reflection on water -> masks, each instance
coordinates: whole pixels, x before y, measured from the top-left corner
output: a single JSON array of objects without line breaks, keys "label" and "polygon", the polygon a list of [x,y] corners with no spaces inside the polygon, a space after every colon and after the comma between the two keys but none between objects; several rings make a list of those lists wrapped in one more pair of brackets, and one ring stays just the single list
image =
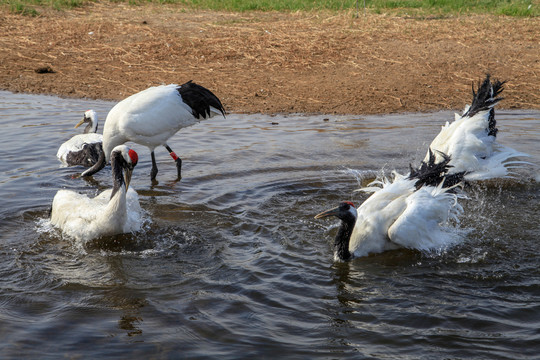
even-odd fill
[{"label": "reflection on water", "polygon": [[318,358],[511,358],[536,356],[540,315],[538,300],[539,206],[540,113],[536,111],[499,111],[499,141],[531,155],[534,166],[520,172],[519,179],[471,185],[458,233],[463,240],[454,247],[432,254],[401,249],[345,263],[334,263],[331,244],[337,227],[312,219],[315,214],[343,200],[363,201],[367,195],[353,191],[382,172],[407,169],[410,162],[417,164],[442,124],[454,116],[450,112],[380,116],[284,116],[236,115],[208,120],[178,133],[169,144],[184,160],[182,181],[175,182],[176,167],[164,149],[157,149],[158,184],[150,183],[150,157],[147,149],[133,144],[140,157],[131,182],[149,219],[139,233],[99,239],[82,246],[47,224],[52,197],[61,187],[93,195],[113,186],[109,166],[89,180],[76,177],[83,169],[61,167],[55,156],[58,145],[79,131],[72,128],[87,108],[95,109],[103,120],[113,103],[1,92],[0,192],[3,200],[0,206],[1,241],[0,246],[0,347],[4,358],[73,357],[125,358],[127,353],[136,357],[202,357],[237,358],[275,356]]}]

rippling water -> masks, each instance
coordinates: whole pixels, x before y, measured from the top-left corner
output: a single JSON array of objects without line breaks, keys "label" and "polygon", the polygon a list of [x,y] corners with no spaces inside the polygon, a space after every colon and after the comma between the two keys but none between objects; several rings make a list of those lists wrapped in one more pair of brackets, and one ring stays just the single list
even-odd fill
[{"label": "rippling water", "polygon": [[367,195],[352,192],[381,171],[405,170],[410,162],[417,164],[443,123],[454,118],[451,112],[379,116],[290,116],[234,115],[208,120],[178,133],[169,144],[184,160],[182,182],[175,182],[175,165],[163,148],[157,150],[159,184],[152,185],[149,178],[151,164],[148,149],[132,144],[140,157],[131,184],[139,194],[147,219],[141,233],[119,236],[81,246],[50,227],[47,221],[52,198],[61,187],[93,195],[112,186],[110,167],[88,180],[73,177],[82,169],[61,167],[55,156],[59,144],[78,132],[73,127],[87,109],[94,108],[103,120],[113,103],[16,94],[0,92],[1,123],[0,171],[0,351],[2,358],[258,358],[489,359],[536,359],[540,350],[540,226],[540,175],[540,111],[498,111],[499,142],[530,154],[535,166],[521,172],[517,180],[479,184],[468,189],[469,199],[463,202],[466,211],[456,232],[461,236],[460,244],[436,253],[397,250],[344,263],[334,263],[331,245],[337,223],[313,220],[314,215],[344,200],[363,201]]}]

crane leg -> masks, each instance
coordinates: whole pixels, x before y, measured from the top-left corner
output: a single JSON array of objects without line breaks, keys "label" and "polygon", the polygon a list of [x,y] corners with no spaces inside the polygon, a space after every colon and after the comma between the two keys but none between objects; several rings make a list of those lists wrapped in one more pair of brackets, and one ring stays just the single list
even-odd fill
[{"label": "crane leg", "polygon": [[182,161],[168,145],[164,145],[167,150],[168,151],[170,156],[174,159],[176,163],[178,180],[182,179],[181,174]]},{"label": "crane leg", "polygon": [[158,168],[157,167],[154,152],[153,150],[151,153],[152,166],[151,173],[151,180],[155,180],[158,172]]}]

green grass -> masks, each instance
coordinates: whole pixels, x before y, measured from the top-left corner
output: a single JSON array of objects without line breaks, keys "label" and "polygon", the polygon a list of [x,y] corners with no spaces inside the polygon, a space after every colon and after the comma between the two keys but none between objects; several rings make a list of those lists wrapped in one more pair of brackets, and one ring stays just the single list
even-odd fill
[{"label": "green grass", "polygon": [[[425,15],[439,15],[482,14],[488,14],[514,16],[540,16],[540,2],[533,0],[366,0],[366,7],[368,11],[378,13],[411,13]],[[256,10],[263,11],[299,11],[330,10],[334,11],[356,9],[356,0],[321,0],[317,1],[309,0],[160,0],[166,3],[178,3],[190,7],[215,10],[244,11]],[[362,11],[364,4],[364,0],[358,0],[358,6]]]},{"label": "green grass", "polygon": [[238,11],[238,12],[258,10],[259,11],[302,11],[325,10],[338,10],[349,9],[355,5],[355,0],[321,0],[317,1],[301,0],[165,0],[199,8],[204,8],[218,10]]},{"label": "green grass", "polygon": [[[518,17],[531,17],[540,16],[540,0],[366,0],[367,11],[371,13],[387,13],[401,15],[410,15],[423,17],[428,16],[439,16],[443,17],[466,14],[485,14],[502,15]],[[185,7],[199,9],[222,10],[241,12],[257,10],[258,11],[307,11],[328,10],[332,11],[355,10],[357,0],[321,0],[317,1],[311,0],[111,0],[125,2],[134,5],[149,2],[168,4],[178,4]],[[81,6],[92,0],[0,0],[0,5],[8,6],[11,11],[27,15],[38,15],[36,8],[48,7],[59,10]],[[364,0],[358,0],[360,11],[363,11]]]},{"label": "green grass", "polygon": [[3,4],[7,5],[9,8],[11,12],[23,15],[30,16],[35,16],[39,15],[39,12],[31,6],[29,6],[26,2],[20,1],[4,1]]},{"label": "green grass", "polygon": [[83,0],[0,0],[0,5],[4,6],[9,8],[11,12],[31,16],[38,16],[39,14],[38,8],[52,8],[56,10],[68,9],[75,7],[81,6],[86,2]]},{"label": "green grass", "polygon": [[465,0],[428,0],[424,1],[418,0],[372,0],[370,8],[374,11],[378,13],[386,12],[390,10],[403,13],[408,11],[414,13],[437,15],[483,14],[488,14],[514,16],[524,17],[525,16],[540,16],[540,2],[531,0]]}]

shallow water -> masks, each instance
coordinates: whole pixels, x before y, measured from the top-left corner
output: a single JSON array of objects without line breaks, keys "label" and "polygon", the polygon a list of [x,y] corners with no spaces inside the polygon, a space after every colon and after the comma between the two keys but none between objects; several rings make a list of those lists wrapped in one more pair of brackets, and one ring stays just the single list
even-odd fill
[{"label": "shallow water", "polygon": [[443,122],[454,119],[451,112],[378,116],[296,116],[230,115],[205,121],[174,135],[169,144],[184,160],[182,181],[175,182],[175,165],[163,148],[157,150],[159,184],[150,183],[150,157],[147,149],[132,143],[140,158],[131,183],[138,193],[147,218],[143,231],[82,245],[64,237],[47,223],[51,200],[60,187],[95,195],[112,184],[109,166],[89,180],[74,177],[82,168],[62,168],[54,155],[60,144],[79,131],[72,129],[85,110],[94,108],[103,120],[113,103],[0,92],[0,123],[3,127],[0,148],[0,237],[0,352],[3,358],[251,358],[283,357],[287,358],[460,359],[533,359],[540,352],[540,322],[539,219],[540,111],[498,111],[499,142],[532,155],[529,160],[537,166],[520,171],[518,179],[480,184],[468,189],[469,199],[462,202],[466,211],[456,231],[462,238],[457,245],[432,254],[400,249],[344,263],[334,263],[331,245],[337,222],[314,220],[312,216],[344,200],[363,201],[368,195],[352,192],[381,171],[406,170],[410,162],[418,164]]}]

